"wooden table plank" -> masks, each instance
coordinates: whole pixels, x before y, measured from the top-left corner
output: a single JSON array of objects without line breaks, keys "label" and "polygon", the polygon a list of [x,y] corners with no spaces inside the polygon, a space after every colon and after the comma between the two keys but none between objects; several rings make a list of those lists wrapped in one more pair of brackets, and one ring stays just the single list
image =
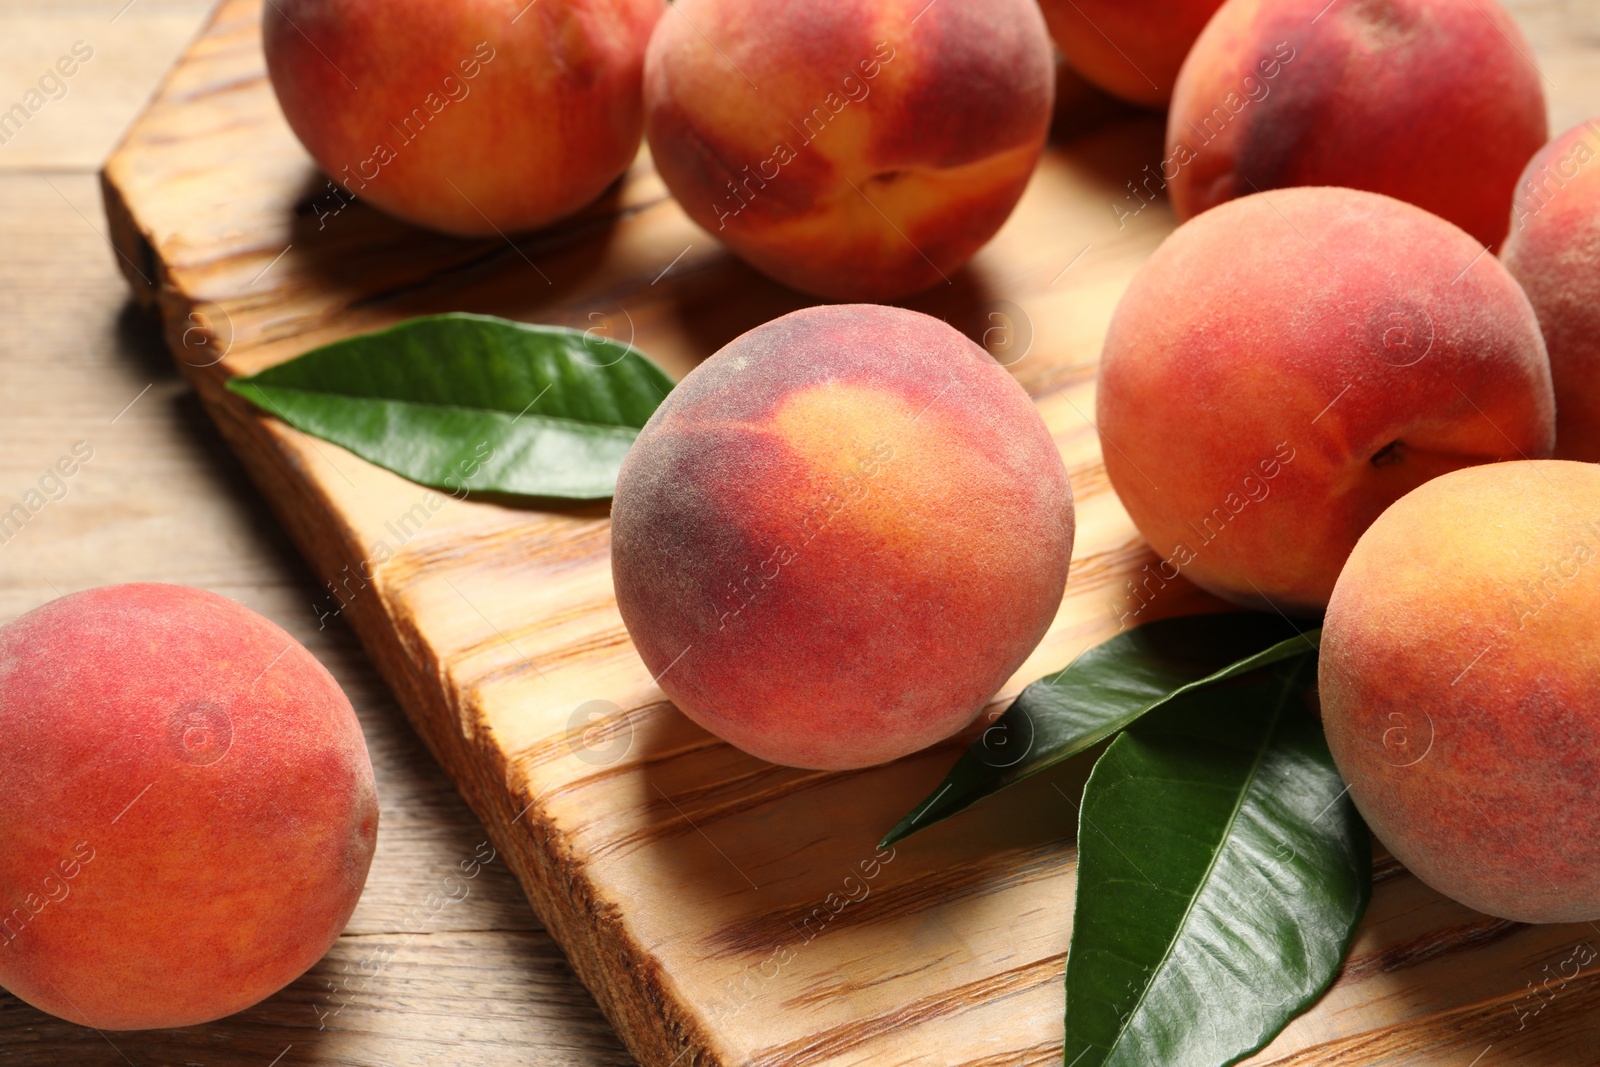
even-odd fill
[{"label": "wooden table plank", "polygon": [[[0,170],[94,170],[101,164],[184,43],[194,36],[213,0],[34,0],[0,0],[0,110],[7,110],[46,80],[41,95],[46,102],[18,131],[0,128]],[[57,84],[47,77],[64,56],[72,73]],[[74,44],[89,58],[77,63],[73,50]]]}]

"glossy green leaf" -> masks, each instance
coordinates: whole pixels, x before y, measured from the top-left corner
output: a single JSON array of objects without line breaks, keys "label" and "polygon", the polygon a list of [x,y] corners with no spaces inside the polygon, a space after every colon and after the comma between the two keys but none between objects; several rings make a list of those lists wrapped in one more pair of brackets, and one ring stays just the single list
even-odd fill
[{"label": "glossy green leaf", "polygon": [[227,387],[299,429],[342,446],[372,462],[419,483],[454,491],[468,490],[572,499],[597,499],[611,496],[620,464],[640,429],[674,385],[670,378],[637,349],[590,333],[469,314],[448,314],[410,320],[384,330],[338,341],[251,376],[231,380]]},{"label": "glossy green leaf", "polygon": [[1065,1064],[1077,1067],[1223,1067],[1260,1049],[1328,987],[1340,967],[1371,892],[1371,840],[1348,795],[1304,696],[1315,675],[1315,655],[1307,655],[1239,681],[1186,694],[1124,732],[1098,761],[1085,788],[1079,823],[1079,861],[1073,933],[1067,963]]},{"label": "glossy green leaf", "polygon": [[1089,749],[1176,696],[1316,648],[1321,630],[1301,633],[1282,618],[1251,612],[1178,617],[1153,622],[1117,635],[1080,655],[1071,665],[1028,686],[997,721],[964,752],[942,783],[883,838],[886,847],[1007,787]]}]

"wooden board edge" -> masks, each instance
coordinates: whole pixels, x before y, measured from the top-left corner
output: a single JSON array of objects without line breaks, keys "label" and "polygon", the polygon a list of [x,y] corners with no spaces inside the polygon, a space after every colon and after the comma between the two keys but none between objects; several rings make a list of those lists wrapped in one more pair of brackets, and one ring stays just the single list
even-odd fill
[{"label": "wooden board edge", "polygon": [[160,273],[159,261],[148,238],[138,226],[131,209],[117,184],[111,176],[109,162],[99,173],[102,197],[109,230],[109,238],[118,268],[129,285],[137,306],[148,314],[158,314],[160,286],[156,279]]}]

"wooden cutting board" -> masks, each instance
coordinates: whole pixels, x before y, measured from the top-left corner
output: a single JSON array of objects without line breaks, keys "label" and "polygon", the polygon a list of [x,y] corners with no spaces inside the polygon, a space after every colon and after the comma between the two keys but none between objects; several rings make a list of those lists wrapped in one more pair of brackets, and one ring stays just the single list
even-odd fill
[{"label": "wooden cutting board", "polygon": [[[1061,1061],[1064,968],[1075,882],[1074,799],[1089,766],[1080,760],[881,854],[877,838],[941,779],[963,739],[873,771],[828,774],[776,768],[741,754],[692,725],[666,701],[633,651],[611,595],[605,507],[545,511],[437,495],[262,415],[221,385],[333,339],[427,312],[467,310],[594,329],[637,344],[678,376],[742,331],[810,302],[746,270],[683,216],[642,154],[619,186],[578,218],[518,239],[458,240],[417,232],[333,191],[288,131],[263,73],[257,0],[225,0],[106,166],[103,185],[117,253],[140,301],[158,310],[175,358],[329,590],[306,610],[346,618],[517,874],[533,905],[640,1062],[650,1067],[710,1065],[1016,1065]],[[1118,109],[1081,92],[1067,94],[1061,131],[1013,219],[970,268],[910,306],[945,318],[991,348],[1036,400],[1065,457],[1078,503],[1079,536],[1067,596],[1050,634],[995,704],[1115,631],[1134,607],[1125,582],[1153,559],[1109,488],[1090,421],[1096,357],[1111,310],[1133,271],[1173,225],[1163,200],[1118,223],[1109,205],[1160,151],[1161,118]],[[1371,910],[1338,984],[1252,1064],[1600,1064],[1600,966],[1562,964],[1595,956],[1600,927],[1528,927],[1487,918],[1445,900],[1385,859]],[[1211,603],[1181,581],[1169,586],[1135,621],[1200,609]],[[1545,18],[1553,42],[1577,15]]]}]

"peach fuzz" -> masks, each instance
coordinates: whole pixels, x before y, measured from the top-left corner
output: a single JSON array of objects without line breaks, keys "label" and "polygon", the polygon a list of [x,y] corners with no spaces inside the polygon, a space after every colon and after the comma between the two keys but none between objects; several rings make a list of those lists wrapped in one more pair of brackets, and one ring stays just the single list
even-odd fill
[{"label": "peach fuzz", "polygon": [[1466,233],[1436,217],[1392,198],[1347,189],[1295,188],[1238,199],[1201,215],[1172,233],[1136,275],[1115,311],[1103,351],[1097,406],[1106,470],[1127,511],[1162,560],[1137,581],[1142,599],[1181,574],[1211,592],[1242,605],[1313,615],[1324,606],[1345,559],[1361,533],[1389,504],[1425,481],[1459,467],[1496,460],[1549,456],[1554,438],[1554,408],[1547,357],[1531,308],[1513,278]]},{"label": "peach fuzz", "polygon": [[678,0],[649,43],[645,77],[646,134],[657,169],[686,214],[755,268],[789,286],[830,299],[885,301],[942,283],[995,234],[1018,200],[1042,151],[1051,117],[1055,75],[1048,34],[1035,0],[816,0],[810,3],[752,4],[745,0]]},{"label": "peach fuzz", "polygon": [[1160,170],[1181,221],[1237,196],[1288,186],[1345,186],[1391,195],[1449,219],[1491,249],[1506,237],[1508,210],[1519,170],[1547,138],[1544,93],[1531,50],[1517,25],[1493,0],[1227,0],[1201,34],[1180,72],[1169,118],[1165,159]]},{"label": "peach fuzz", "polygon": [[1536,311],[1549,352],[1557,401],[1557,457],[1594,462],[1600,461],[1600,121],[1600,117],[1563,134],[1539,152],[1522,173],[1512,214],[1511,232],[1500,259],[1523,287]]},{"label": "peach fuzz", "polygon": [[684,379],[652,417],[623,463],[613,507],[612,560],[619,609],[640,654],[659,686],[690,718],[744,751],[778,764],[842,770],[887,762],[940,741],[967,725],[1038,644],[1060,606],[1073,539],[1074,513],[1066,472],[1050,435],[1024,390],[983,350],[940,320],[891,306],[847,305],[798,310],[733,340]]},{"label": "peach fuzz", "polygon": [[222,596],[184,587],[141,583],[90,590],[52,601],[0,629],[0,771],[8,797],[0,815],[0,985],[38,1008],[79,1024],[110,1030],[189,1026],[237,1012],[282,988],[321,958],[344,927],[360,895],[374,850],[378,816],[372,769],[354,712],[335,681],[301,645],[272,623]]},{"label": "peach fuzz", "polygon": [[[358,198],[414,224],[466,236],[530,230],[571,215],[599,197],[636,157],[642,133],[641,80],[644,48],[665,6],[663,0],[458,0],[426,4],[393,0],[275,0],[264,7],[263,37],[269,75],[288,123],[325,174]],[[340,211],[349,195],[331,190],[316,200],[318,217]]]},{"label": "peach fuzz", "polygon": [[1600,466],[1547,459],[1460,470],[1424,485],[1389,508],[1361,538],[1335,588],[1322,637],[1318,684],[1329,745],[1360,812],[1391,852],[1426,884],[1479,911],[1527,923],[1600,919],[1600,671]]},{"label": "peach fuzz", "polygon": [[1070,66],[1100,88],[1125,100],[1150,107],[1164,107],[1170,100],[1182,61],[1222,0],[1039,0],[1052,37]]}]

